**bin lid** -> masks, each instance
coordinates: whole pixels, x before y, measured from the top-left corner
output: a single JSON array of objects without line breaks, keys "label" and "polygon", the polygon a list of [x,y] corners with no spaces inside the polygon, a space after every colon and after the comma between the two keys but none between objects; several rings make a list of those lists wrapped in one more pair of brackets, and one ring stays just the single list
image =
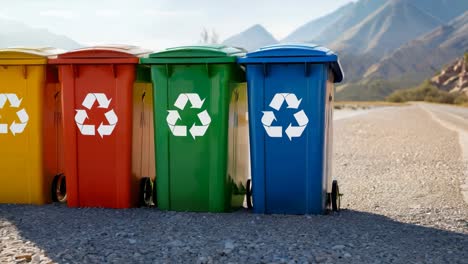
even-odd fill
[{"label": "bin lid", "polygon": [[330,63],[334,75],[334,82],[341,82],[343,79],[343,74],[337,54],[327,48],[314,44],[300,43],[298,44],[280,44],[263,47],[253,52],[248,53],[245,57],[239,58],[238,62],[242,64],[262,63]]},{"label": "bin lid", "polygon": [[0,49],[0,64],[5,65],[29,65],[36,64],[34,65],[43,64],[47,64],[47,59],[56,57],[56,56],[65,52],[65,50],[58,49],[51,47],[12,47],[10,48]]},{"label": "bin lid", "polygon": [[65,53],[61,54],[55,59],[51,59],[49,63],[58,64],[95,64],[130,63],[134,64],[138,63],[140,57],[145,57],[151,52],[136,46],[126,45],[103,45],[101,46],[95,46],[83,48],[75,50]]},{"label": "bin lid", "polygon": [[170,48],[163,51],[150,54],[148,58],[141,59],[141,62],[145,64],[177,64],[210,63],[232,63],[236,62],[237,58],[245,55],[245,50],[233,47],[222,45],[200,45],[196,46],[186,46]]}]

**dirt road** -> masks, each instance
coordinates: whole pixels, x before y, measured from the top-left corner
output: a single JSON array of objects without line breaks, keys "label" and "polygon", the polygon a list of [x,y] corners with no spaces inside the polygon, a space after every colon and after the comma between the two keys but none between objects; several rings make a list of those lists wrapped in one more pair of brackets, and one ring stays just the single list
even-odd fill
[{"label": "dirt road", "polygon": [[450,109],[429,105],[413,105],[373,110],[361,115],[350,115],[335,122],[335,145],[334,174],[339,181],[343,194],[343,211],[337,214],[312,216],[255,215],[245,210],[229,214],[208,214],[161,212],[155,209],[110,210],[100,209],[70,209],[60,205],[30,206],[0,205],[0,263],[28,261],[39,263],[100,263],[104,262],[123,263],[172,263],[176,262],[193,263],[439,263],[468,263],[468,205],[464,202],[460,187],[465,181],[466,164],[460,143],[458,130],[444,123],[451,122],[465,130],[464,118],[468,118],[468,111],[464,109]]}]

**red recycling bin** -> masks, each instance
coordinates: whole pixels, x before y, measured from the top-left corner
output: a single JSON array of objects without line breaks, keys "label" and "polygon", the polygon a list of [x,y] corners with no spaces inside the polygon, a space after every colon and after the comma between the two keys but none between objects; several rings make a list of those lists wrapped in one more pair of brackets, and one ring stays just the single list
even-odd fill
[{"label": "red recycling bin", "polygon": [[147,52],[132,46],[107,46],[81,49],[62,54],[55,59],[50,59],[49,63],[59,65],[59,73],[62,89],[64,138],[65,148],[65,174],[67,178],[67,185],[68,207],[87,207],[128,208],[136,205],[138,186],[133,186],[137,181],[132,178],[131,168],[132,164],[132,92],[136,68],[140,56]]}]

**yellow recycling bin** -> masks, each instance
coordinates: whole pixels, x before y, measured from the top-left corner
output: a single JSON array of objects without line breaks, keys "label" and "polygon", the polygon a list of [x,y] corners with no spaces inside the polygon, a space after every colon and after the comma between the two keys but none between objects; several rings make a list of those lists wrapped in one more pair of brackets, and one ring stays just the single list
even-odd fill
[{"label": "yellow recycling bin", "polygon": [[53,195],[57,194],[55,188],[52,192],[52,180],[63,172],[63,154],[61,115],[61,97],[57,69],[47,65],[48,57],[57,55],[61,51],[51,48],[11,48],[7,49],[0,49],[0,203],[43,204],[51,201]]},{"label": "yellow recycling bin", "polygon": [[149,66],[138,65],[136,68],[136,80],[133,89],[133,108],[132,153],[132,180],[134,181],[132,191],[138,191],[138,195],[132,197],[138,197],[138,206],[150,206],[156,204],[156,195],[153,193],[156,175],[155,158],[154,129],[154,118],[153,111],[154,107],[153,98],[153,86],[151,80],[151,72]]},{"label": "yellow recycling bin", "polygon": [[[244,83],[237,86],[233,91],[229,107],[230,107],[229,114],[228,147],[228,173],[235,182],[237,186],[244,186],[239,189],[233,191],[236,194],[233,199],[238,199],[237,203],[242,205],[242,200],[246,197],[246,205],[249,209],[253,207],[252,202],[251,182],[250,159],[249,129],[248,120],[248,110],[247,87],[245,83]],[[248,179],[247,182],[243,182],[243,179]]]}]

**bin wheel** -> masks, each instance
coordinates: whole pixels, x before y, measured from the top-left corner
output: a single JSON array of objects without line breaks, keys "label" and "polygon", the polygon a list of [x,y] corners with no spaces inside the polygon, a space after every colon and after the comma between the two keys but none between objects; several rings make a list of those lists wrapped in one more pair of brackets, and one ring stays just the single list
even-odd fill
[{"label": "bin wheel", "polygon": [[326,204],[327,210],[330,210],[331,208],[331,193],[327,193],[326,196]]},{"label": "bin wheel", "polygon": [[57,202],[64,203],[67,201],[66,182],[66,179],[64,174],[57,174],[53,179],[51,188],[52,200],[53,202]]},{"label": "bin wheel", "polygon": [[336,212],[340,210],[341,203],[341,199],[339,190],[339,186],[337,180],[333,180],[332,184],[331,201],[332,210]]},{"label": "bin wheel", "polygon": [[152,202],[153,191],[151,179],[147,177],[143,177],[140,181],[140,206],[144,206],[146,207],[151,206]]},{"label": "bin wheel", "polygon": [[156,178],[153,182],[153,192],[152,199],[154,206],[158,207],[157,206],[157,185]]},{"label": "bin wheel", "polygon": [[247,205],[248,209],[252,209],[253,208],[252,197],[252,187],[251,180],[249,179],[246,184],[246,197]]}]

